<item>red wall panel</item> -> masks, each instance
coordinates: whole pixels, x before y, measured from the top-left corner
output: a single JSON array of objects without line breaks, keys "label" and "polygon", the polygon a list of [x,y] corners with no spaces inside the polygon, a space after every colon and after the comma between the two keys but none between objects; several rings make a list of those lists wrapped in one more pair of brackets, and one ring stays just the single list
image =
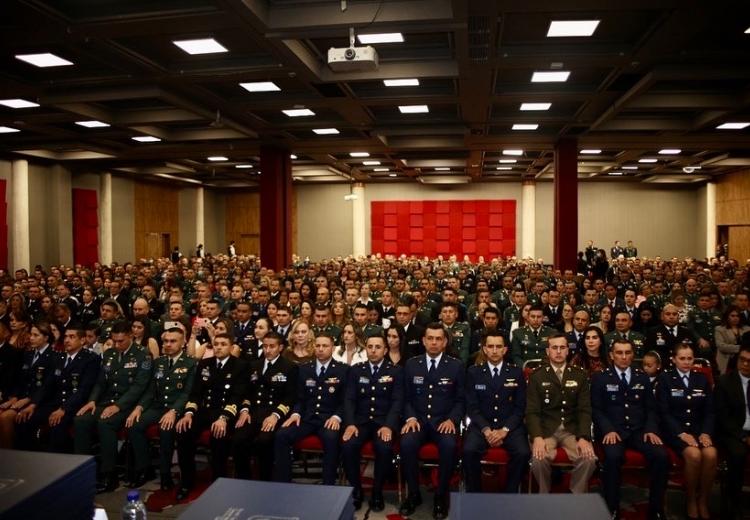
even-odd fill
[{"label": "red wall panel", "polygon": [[460,258],[467,254],[474,261],[480,256],[489,257],[515,255],[516,241],[516,200],[457,200],[453,201],[372,201],[371,206],[371,245],[373,253],[417,255],[421,256],[456,255]]},{"label": "red wall panel", "polygon": [[90,266],[98,261],[98,203],[96,190],[80,189],[72,189],[73,217],[73,241],[74,263]]}]

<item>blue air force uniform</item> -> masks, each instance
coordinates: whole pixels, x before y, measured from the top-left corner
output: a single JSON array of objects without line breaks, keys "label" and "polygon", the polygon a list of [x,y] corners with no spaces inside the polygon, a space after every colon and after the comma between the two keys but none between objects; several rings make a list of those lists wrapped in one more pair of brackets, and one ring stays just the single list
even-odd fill
[{"label": "blue air force uniform", "polygon": [[595,432],[600,441],[607,433],[616,432],[622,440],[614,444],[603,444],[604,457],[603,472],[604,498],[611,512],[617,512],[620,504],[621,468],[624,462],[626,449],[633,449],[643,454],[647,462],[650,480],[649,503],[650,518],[663,511],[663,500],[666,489],[669,464],[668,455],[664,447],[644,441],[643,434],[650,433],[658,434],[658,419],[652,385],[647,374],[638,369],[630,368],[623,371],[615,367],[611,367],[593,376],[591,395],[594,425]]},{"label": "blue air force uniform", "polygon": [[49,402],[51,395],[49,390],[53,383],[55,368],[60,356],[47,344],[43,349],[27,351],[23,355],[21,370],[11,395],[19,400],[27,398],[35,405],[35,410],[27,422],[19,424],[17,428],[16,443],[18,448],[30,450],[35,447],[36,431],[43,421],[41,414],[49,412]]},{"label": "blue air force uniform", "polygon": [[[381,496],[385,477],[393,457],[393,443],[398,432],[404,399],[403,370],[385,358],[375,372],[374,367],[370,362],[357,363],[349,369],[344,402],[344,427],[355,425],[359,433],[342,444],[342,454],[344,469],[349,482],[355,490],[361,489],[360,468],[361,448],[368,441],[372,441],[375,455],[373,496]],[[390,442],[383,441],[377,435],[378,430],[384,426],[390,428],[393,434]]]},{"label": "blue air force uniform", "polygon": [[490,447],[483,433],[486,429],[507,431],[507,435],[500,446],[508,452],[510,459],[508,466],[505,492],[517,493],[524,470],[530,457],[530,452],[524,421],[526,405],[526,384],[522,369],[504,362],[499,367],[486,363],[480,366],[469,366],[466,378],[466,400],[467,414],[471,422],[464,437],[464,460],[467,492],[481,492],[481,458]]},{"label": "blue air force uniform", "polygon": [[404,371],[406,394],[404,416],[406,420],[416,418],[422,428],[418,431],[404,434],[401,439],[401,447],[402,465],[410,496],[418,496],[418,451],[425,442],[433,442],[437,444],[439,453],[439,482],[436,491],[437,496],[444,497],[448,490],[450,478],[454,470],[457,441],[457,435],[438,433],[437,428],[444,420],[451,419],[458,433],[464,413],[465,367],[461,361],[442,352],[438,360],[427,355],[417,357],[407,360]]},{"label": "blue air force uniform", "polygon": [[[283,482],[291,482],[291,451],[294,443],[314,433],[321,441],[323,446],[323,485],[335,485],[338,463],[340,430],[332,430],[324,426],[329,418],[336,417],[343,423],[343,410],[344,392],[349,366],[331,358],[324,366],[317,360],[300,365],[297,381],[297,399],[290,415],[300,415],[300,424],[283,428],[278,431],[274,439],[275,462],[275,480]],[[320,369],[325,367],[322,374]]]},{"label": "blue air force uniform", "polygon": [[[690,372],[683,374],[673,367],[659,375],[657,379],[656,394],[659,416],[661,420],[667,442],[679,455],[687,445],[678,437],[680,433],[689,433],[697,439],[703,433],[713,436],[714,426],[714,418],[713,398],[710,386],[705,375],[699,372]],[[684,382],[683,375],[687,375],[688,383]]]}]

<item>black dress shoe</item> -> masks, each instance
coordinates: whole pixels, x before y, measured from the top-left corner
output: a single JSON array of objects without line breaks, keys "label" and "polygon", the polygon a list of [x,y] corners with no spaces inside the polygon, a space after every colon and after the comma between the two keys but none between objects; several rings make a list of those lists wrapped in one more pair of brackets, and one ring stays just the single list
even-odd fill
[{"label": "black dress shoe", "polygon": [[97,483],[96,490],[96,494],[100,493],[111,492],[115,490],[119,487],[119,478],[115,475],[107,475],[103,481]]},{"label": "black dress shoe", "polygon": [[179,501],[185,500],[188,496],[190,492],[190,488],[182,487],[180,487],[177,492],[176,495],[176,500]]},{"label": "black dress shoe", "polygon": [[133,479],[128,484],[128,486],[134,489],[141,487],[149,481],[146,470],[136,473]]},{"label": "black dress shoe", "polygon": [[403,516],[409,516],[413,514],[416,509],[422,502],[421,496],[417,495],[410,495],[402,502],[399,509],[399,513]]},{"label": "black dress shoe", "polygon": [[436,520],[443,520],[447,518],[448,510],[447,497],[440,497],[436,496],[434,501],[433,514],[433,518]]},{"label": "black dress shoe", "polygon": [[370,510],[374,512],[380,512],[384,510],[384,500],[382,495],[376,495],[374,493],[368,503]]},{"label": "black dress shoe", "polygon": [[363,492],[361,488],[359,488],[354,490],[352,495],[353,505],[355,510],[359,510],[361,508],[363,501]]},{"label": "black dress shoe", "polygon": [[163,491],[167,491],[173,489],[175,485],[171,475],[163,475],[161,476],[160,485],[160,489]]}]

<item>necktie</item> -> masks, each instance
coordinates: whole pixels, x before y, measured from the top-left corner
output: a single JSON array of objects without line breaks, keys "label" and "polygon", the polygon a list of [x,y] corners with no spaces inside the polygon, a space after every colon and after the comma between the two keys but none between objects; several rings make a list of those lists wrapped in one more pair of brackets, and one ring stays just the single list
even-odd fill
[{"label": "necktie", "polygon": [[375,377],[377,376],[379,370],[379,366],[377,365],[371,365],[371,368],[372,376]]},{"label": "necktie", "polygon": [[35,365],[40,357],[38,351],[35,351],[34,355],[33,356],[32,365]]},{"label": "necktie", "polygon": [[627,377],[625,372],[621,372],[621,378],[623,385],[627,387],[628,385]]},{"label": "necktie", "polygon": [[[498,368],[496,367],[494,367],[493,372],[493,378],[494,378],[498,377],[499,373]],[[750,388],[750,385],[748,385],[749,386]]]},{"label": "necktie", "polygon": [[687,389],[689,386],[689,379],[688,375],[683,375],[682,377],[684,385]]},{"label": "necktie", "polygon": [[66,361],[64,367],[65,368],[66,368],[70,365],[71,361],[71,357],[69,356],[66,357]]},{"label": "necktie", "polygon": [[535,338],[538,338],[539,336],[539,331],[538,329],[533,331]]},{"label": "necktie", "polygon": [[429,372],[432,373],[436,368],[436,361],[435,359],[431,359],[430,362],[431,363],[430,365]]},{"label": "necktie", "polygon": [[174,364],[174,360],[175,359],[171,358],[169,360],[169,367],[171,370]]},{"label": "necktie", "polygon": [[223,367],[222,362],[219,360],[217,360],[217,366],[216,364],[217,370],[221,370]]},{"label": "necktie", "polygon": [[264,363],[264,368],[262,374],[265,374],[269,368],[270,367],[270,363],[266,360]]},{"label": "necktie", "polygon": [[563,379],[563,370],[560,368],[556,369],[555,368],[555,372],[561,383]]},{"label": "necktie", "polygon": [[323,376],[325,373],[326,369],[325,365],[321,365],[319,375],[319,377],[323,377]]}]

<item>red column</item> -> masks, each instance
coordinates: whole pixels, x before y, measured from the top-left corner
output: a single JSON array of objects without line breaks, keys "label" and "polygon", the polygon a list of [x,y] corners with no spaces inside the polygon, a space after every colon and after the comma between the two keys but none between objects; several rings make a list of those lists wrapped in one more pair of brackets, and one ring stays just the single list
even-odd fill
[{"label": "red column", "polygon": [[578,222],[577,159],[578,155],[576,139],[562,139],[557,144],[554,151],[555,175],[554,186],[555,190],[554,211],[554,266],[562,270],[571,269],[575,272],[576,267],[578,236]]},{"label": "red column", "polygon": [[287,267],[291,262],[291,222],[292,192],[291,161],[289,151],[281,148],[266,146],[262,146],[260,152],[260,166],[261,170],[260,183],[260,252],[262,265],[275,270]]}]

